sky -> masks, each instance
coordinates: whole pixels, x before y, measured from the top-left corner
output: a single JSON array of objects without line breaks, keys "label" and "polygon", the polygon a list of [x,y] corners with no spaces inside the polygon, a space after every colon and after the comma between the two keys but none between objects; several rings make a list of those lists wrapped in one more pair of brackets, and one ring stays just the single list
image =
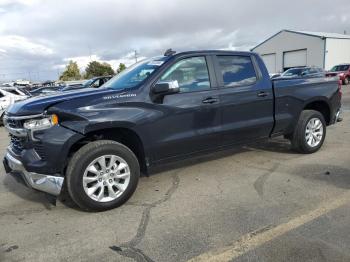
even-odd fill
[{"label": "sky", "polygon": [[33,81],[57,79],[69,60],[77,61],[81,72],[91,60],[109,62],[115,70],[121,62],[131,66],[135,61],[135,49],[139,59],[163,54],[168,47],[178,51],[206,49],[248,50],[275,33],[283,29],[343,33],[345,29],[350,35],[350,7],[349,0],[296,0],[292,1],[274,0],[118,0],[0,0],[0,81],[23,79],[29,79]]}]

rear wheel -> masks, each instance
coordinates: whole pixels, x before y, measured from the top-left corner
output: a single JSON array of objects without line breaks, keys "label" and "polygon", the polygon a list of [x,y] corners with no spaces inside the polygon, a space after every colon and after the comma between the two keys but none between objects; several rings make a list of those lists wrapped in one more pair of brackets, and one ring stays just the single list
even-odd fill
[{"label": "rear wheel", "polygon": [[304,110],[300,115],[298,122],[291,139],[292,147],[295,150],[302,153],[313,153],[319,150],[323,144],[326,134],[326,123],[323,116],[320,112],[312,110]]},{"label": "rear wheel", "polygon": [[92,211],[102,211],[114,208],[120,206],[128,200],[134,192],[137,186],[140,170],[137,158],[131,150],[122,144],[112,141],[106,140],[89,143],[76,152],[70,162],[67,169],[67,185],[69,194],[75,203],[85,210]]}]

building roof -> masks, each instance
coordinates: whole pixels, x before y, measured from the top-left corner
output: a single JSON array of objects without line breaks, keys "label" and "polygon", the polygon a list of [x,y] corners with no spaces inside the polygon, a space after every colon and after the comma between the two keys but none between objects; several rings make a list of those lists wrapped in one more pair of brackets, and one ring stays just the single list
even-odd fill
[{"label": "building roof", "polygon": [[319,32],[303,31],[285,30],[284,31],[295,33],[304,34],[306,35],[319,37],[324,38],[329,38],[346,39],[350,39],[350,35],[344,34],[335,33]]},{"label": "building roof", "polygon": [[335,33],[319,32],[305,31],[287,30],[282,30],[280,31],[268,38],[251,49],[252,50],[253,50],[266,42],[279,34],[283,32],[286,32],[298,34],[305,35],[313,37],[316,37],[324,39],[324,38],[343,39],[350,39],[350,35],[344,34]]}]

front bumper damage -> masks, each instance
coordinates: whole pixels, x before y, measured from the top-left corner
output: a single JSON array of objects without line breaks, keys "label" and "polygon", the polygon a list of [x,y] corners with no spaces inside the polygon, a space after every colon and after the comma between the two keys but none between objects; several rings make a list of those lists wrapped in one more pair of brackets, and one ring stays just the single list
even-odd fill
[{"label": "front bumper damage", "polygon": [[59,195],[63,186],[64,178],[58,174],[53,175],[49,175],[41,174],[33,172],[28,172],[24,167],[21,161],[16,157],[14,153],[13,154],[9,148],[5,155],[3,162],[6,172],[18,178],[20,177],[25,183],[29,187],[41,191],[48,193],[55,196]]}]

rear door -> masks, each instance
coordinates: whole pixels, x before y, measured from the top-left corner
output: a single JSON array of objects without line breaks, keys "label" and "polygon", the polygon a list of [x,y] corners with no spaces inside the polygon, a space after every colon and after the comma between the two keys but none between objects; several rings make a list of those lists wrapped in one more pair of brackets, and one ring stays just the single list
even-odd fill
[{"label": "rear door", "polygon": [[273,111],[273,96],[271,82],[269,79],[263,79],[261,71],[260,72],[256,59],[247,53],[246,55],[219,55],[215,56],[215,67],[218,81],[221,89],[219,98],[221,103],[222,125],[222,143],[225,145],[238,143],[269,136],[274,124]]}]

